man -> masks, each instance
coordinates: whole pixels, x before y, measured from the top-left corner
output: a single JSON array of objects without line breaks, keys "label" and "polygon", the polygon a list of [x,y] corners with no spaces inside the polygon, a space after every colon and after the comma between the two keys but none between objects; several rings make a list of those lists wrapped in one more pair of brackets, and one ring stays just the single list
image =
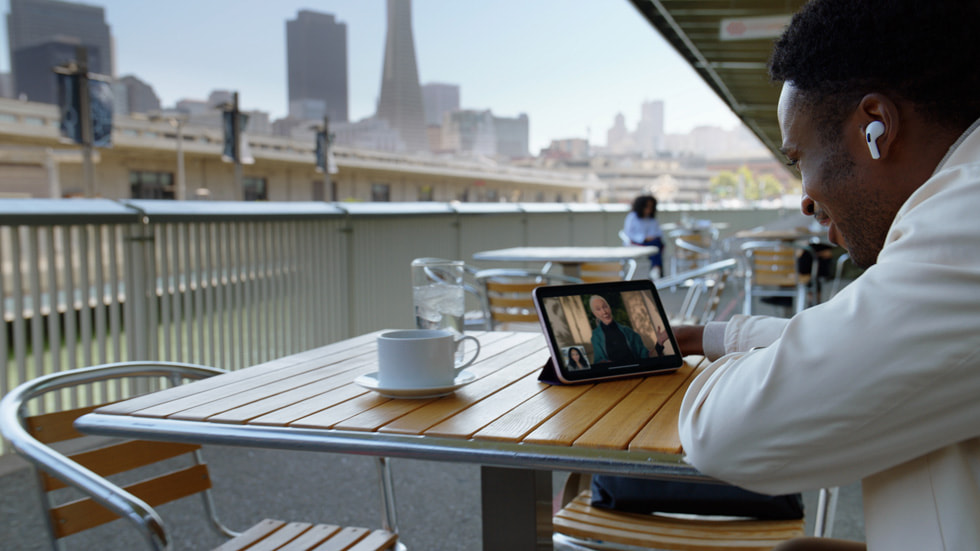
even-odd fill
[{"label": "man", "polygon": [[648,350],[643,343],[642,338],[632,328],[615,322],[611,308],[606,299],[599,295],[593,295],[589,301],[590,310],[597,319],[597,326],[593,330],[591,341],[593,349],[593,364],[611,363],[616,364],[628,364],[649,356]]},{"label": "man", "polygon": [[[684,353],[704,353],[714,361],[693,382],[684,398],[678,427],[689,461],[705,473],[758,492],[785,493],[862,481],[867,547],[873,550],[980,550],[980,246],[980,39],[980,2],[953,0],[813,0],[800,11],[777,43],[769,66],[773,79],[784,83],[778,111],[784,153],[803,178],[802,210],[828,228],[829,239],[845,247],[864,274],[827,303],[808,309],[789,320],[736,316],[726,324],[678,328],[676,335]],[[808,539],[794,540],[779,549],[865,549],[864,543]]]}]

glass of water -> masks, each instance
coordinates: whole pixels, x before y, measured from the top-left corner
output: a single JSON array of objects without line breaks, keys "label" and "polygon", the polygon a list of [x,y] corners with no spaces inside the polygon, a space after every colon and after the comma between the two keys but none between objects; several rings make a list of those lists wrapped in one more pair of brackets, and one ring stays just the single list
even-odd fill
[{"label": "glass of water", "polygon": [[[417,329],[439,329],[448,330],[457,335],[462,336],[465,305],[463,282],[464,265],[462,261],[431,258],[419,258],[412,261],[413,299]],[[464,358],[464,347],[462,343],[457,350],[457,360]]]}]

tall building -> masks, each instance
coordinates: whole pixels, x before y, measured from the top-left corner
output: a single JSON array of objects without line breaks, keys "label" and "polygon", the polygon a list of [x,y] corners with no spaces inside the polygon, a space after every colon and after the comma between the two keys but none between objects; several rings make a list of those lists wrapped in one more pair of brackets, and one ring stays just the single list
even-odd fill
[{"label": "tall building", "polygon": [[78,45],[87,47],[89,71],[113,77],[115,73],[110,29],[105,20],[105,8],[55,0],[10,0],[10,10],[7,16],[10,62],[15,96],[26,95],[30,100],[51,103],[56,102],[55,83],[55,78],[52,67],[74,59],[74,48]]},{"label": "tall building", "polygon": [[640,153],[648,155],[652,155],[664,148],[664,101],[650,101],[642,103],[641,110],[641,117],[634,135],[634,142]]},{"label": "tall building", "polygon": [[443,150],[448,151],[493,157],[497,155],[497,134],[495,126],[496,119],[490,110],[458,110],[447,115],[443,127]]},{"label": "tall building", "polygon": [[117,81],[126,89],[126,113],[147,113],[161,110],[161,103],[153,88],[147,83],[132,75],[128,75],[121,78]]},{"label": "tall building", "polygon": [[498,155],[514,158],[525,158],[529,156],[529,120],[527,115],[522,113],[517,118],[494,117],[494,127],[496,134],[496,151]]},{"label": "tall building", "polygon": [[347,24],[336,21],[333,15],[307,10],[299,10],[296,19],[286,21],[288,106],[290,116],[299,119],[322,120],[325,115],[335,122],[347,122],[349,118],[347,43]]},{"label": "tall building", "polygon": [[421,89],[425,115],[425,122],[427,126],[441,126],[443,122],[444,113],[450,113],[460,109],[460,89],[459,85],[439,83],[431,83],[422,85]]},{"label": "tall building", "polygon": [[407,150],[412,151],[428,151],[428,142],[425,125],[425,118],[415,53],[411,17],[411,0],[387,0],[387,30],[381,92],[376,117],[386,121],[400,136]]}]

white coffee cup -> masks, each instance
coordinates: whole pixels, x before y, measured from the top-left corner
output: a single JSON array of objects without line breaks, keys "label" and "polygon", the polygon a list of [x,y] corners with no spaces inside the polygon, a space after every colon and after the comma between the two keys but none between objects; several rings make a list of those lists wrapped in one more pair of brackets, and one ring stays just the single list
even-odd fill
[{"label": "white coffee cup", "polygon": [[[452,332],[445,330],[424,330],[416,329],[391,331],[383,333],[377,338],[379,367],[378,372],[378,384],[383,388],[412,389],[451,386],[461,370],[473,363],[479,353],[480,345],[476,337],[466,336],[456,339]],[[459,365],[455,363],[456,348],[465,340],[472,340],[475,345],[474,355],[469,360]]]}]

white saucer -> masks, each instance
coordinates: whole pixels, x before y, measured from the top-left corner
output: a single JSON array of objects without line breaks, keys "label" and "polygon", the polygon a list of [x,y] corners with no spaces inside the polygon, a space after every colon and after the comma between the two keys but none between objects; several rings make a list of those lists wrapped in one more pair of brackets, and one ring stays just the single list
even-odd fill
[{"label": "white saucer", "polygon": [[471,383],[477,379],[476,374],[464,369],[455,378],[451,385],[422,388],[381,388],[376,371],[361,376],[354,380],[354,383],[364,388],[377,392],[383,396],[391,398],[413,398],[418,399],[439,397],[451,394],[457,389]]}]

